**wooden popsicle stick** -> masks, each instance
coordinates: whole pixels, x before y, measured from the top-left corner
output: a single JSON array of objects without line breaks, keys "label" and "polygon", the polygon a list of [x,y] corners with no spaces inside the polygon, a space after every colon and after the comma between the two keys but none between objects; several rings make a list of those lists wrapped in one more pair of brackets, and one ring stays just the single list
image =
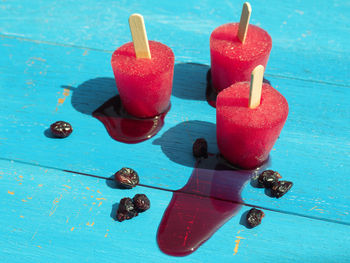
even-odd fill
[{"label": "wooden popsicle stick", "polygon": [[249,103],[249,108],[253,109],[259,106],[260,105],[262,88],[264,72],[264,67],[261,65],[259,65],[253,69],[251,76],[250,88]]},{"label": "wooden popsicle stick", "polygon": [[238,39],[244,44],[248,30],[249,23],[250,17],[252,11],[251,6],[248,2],[245,2],[243,5],[241,16],[240,20],[239,27],[237,35]]},{"label": "wooden popsicle stick", "polygon": [[136,58],[145,58],[150,59],[151,57],[148,40],[145,27],[143,16],[139,14],[132,14],[129,18],[129,25],[131,32],[135,51],[136,55]]}]

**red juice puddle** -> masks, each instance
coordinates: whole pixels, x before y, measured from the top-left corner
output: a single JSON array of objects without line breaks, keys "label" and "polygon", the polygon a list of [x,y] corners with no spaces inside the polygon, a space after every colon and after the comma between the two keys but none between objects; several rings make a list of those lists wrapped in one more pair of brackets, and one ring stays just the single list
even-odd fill
[{"label": "red juice puddle", "polygon": [[131,144],[132,143],[138,143],[149,139],[155,135],[160,131],[164,124],[164,119],[171,106],[163,113],[157,116],[150,118],[141,118],[135,117],[127,113],[123,107],[119,95],[113,97],[107,101],[101,106],[93,112],[92,116],[101,121],[104,125],[107,131],[112,138],[118,141]]},{"label": "red juice puddle", "polygon": [[253,170],[239,170],[231,165],[218,155],[210,155],[207,159],[203,159],[197,162],[194,170],[187,184],[181,189],[174,192],[172,199],[164,214],[157,233],[157,240],[160,250],[166,254],[174,256],[185,256],[191,254],[202,244],[206,241],[225,223],[238,212],[243,202],[241,196],[241,192],[244,184],[257,174],[259,169]]},{"label": "red juice puddle", "polygon": [[[218,93],[212,85],[211,76],[211,70],[209,69],[207,73],[206,80],[207,78],[206,93],[206,99],[209,105],[215,108],[216,108],[216,101]],[[271,85],[270,81],[264,78],[263,77],[263,82],[268,84]]]}]

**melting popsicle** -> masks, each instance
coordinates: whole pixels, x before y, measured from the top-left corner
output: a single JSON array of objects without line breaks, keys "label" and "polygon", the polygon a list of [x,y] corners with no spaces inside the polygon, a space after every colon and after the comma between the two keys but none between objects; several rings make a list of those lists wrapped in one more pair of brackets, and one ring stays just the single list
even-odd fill
[{"label": "melting popsicle", "polygon": [[113,53],[111,61],[116,83],[123,106],[129,114],[142,118],[147,118],[156,116],[164,112],[169,108],[173,77],[174,65],[174,55],[171,49],[167,46],[159,42],[153,41],[148,41],[142,16],[138,14],[132,14],[129,19],[129,23],[132,35],[133,41],[125,44],[120,47]]},{"label": "melting popsicle", "polygon": [[266,161],[270,152],[280,133],[288,116],[288,104],[285,98],[276,90],[267,83],[262,83],[264,67],[260,65],[253,70],[251,82],[239,82],[232,85],[218,94],[216,105],[217,137],[218,147],[222,155],[233,164],[245,169],[251,169],[260,165]]},{"label": "melting popsicle", "polygon": [[249,81],[251,73],[256,66],[262,65],[266,68],[267,63],[272,46],[272,39],[266,31],[254,25],[249,25],[251,10],[250,4],[246,2],[243,6],[240,23],[230,23],[219,26],[213,31],[210,37],[211,71],[212,87],[219,92],[234,83],[241,81]]}]

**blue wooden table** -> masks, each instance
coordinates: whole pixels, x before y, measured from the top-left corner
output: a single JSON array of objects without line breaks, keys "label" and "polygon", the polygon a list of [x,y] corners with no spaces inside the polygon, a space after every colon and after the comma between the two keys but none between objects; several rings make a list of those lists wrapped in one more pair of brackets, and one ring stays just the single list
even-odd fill
[{"label": "blue wooden table", "polygon": [[[210,152],[217,153],[215,129],[215,109],[208,105],[205,98],[206,74],[210,66],[209,37],[213,29],[222,24],[238,20],[243,1],[92,1],[55,1],[1,0],[0,5],[0,163],[0,262],[167,262],[302,262],[350,262],[350,62],[350,5],[348,1],[250,1],[253,8],[251,22],[267,30],[273,39],[273,46],[265,76],[287,99],[290,107],[288,119],[279,139],[272,150],[269,168],[279,171],[285,179],[294,182],[292,190],[280,199],[271,198],[262,190],[247,182],[242,189],[240,210],[191,255],[179,258],[162,253],[157,243],[157,230],[175,190],[181,189],[189,181],[196,162],[192,154],[192,144],[197,137],[207,138]],[[110,63],[112,51],[131,39],[128,26],[128,16],[133,13],[143,13],[149,39],[160,41],[173,49],[176,57],[171,109],[166,117],[164,127],[154,138],[138,144],[123,144],[112,139],[101,122],[92,116],[92,112],[117,93]],[[114,213],[120,199],[126,196],[132,197],[137,193],[144,193],[151,199],[151,209],[135,218],[121,223],[114,220]],[[130,190],[115,189],[107,179],[124,166],[134,168],[140,175],[142,185]],[[56,120],[65,120],[72,124],[74,131],[70,137],[61,140],[52,138],[46,129]],[[261,225],[252,229],[245,228],[241,218],[253,206],[262,208],[266,214]],[[221,200],[225,202],[234,202],[238,200]]]}]

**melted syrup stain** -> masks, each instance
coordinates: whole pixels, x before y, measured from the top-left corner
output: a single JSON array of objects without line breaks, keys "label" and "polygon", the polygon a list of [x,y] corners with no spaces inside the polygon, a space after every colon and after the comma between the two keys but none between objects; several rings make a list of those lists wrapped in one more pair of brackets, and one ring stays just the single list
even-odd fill
[{"label": "melted syrup stain", "polygon": [[[206,93],[206,99],[209,105],[215,108],[216,108],[216,101],[218,93],[212,85],[211,76],[211,70],[209,69],[207,73],[206,80],[207,78]],[[268,84],[271,85],[270,81],[264,78],[263,77],[263,82]]]},{"label": "melted syrup stain", "polygon": [[126,143],[138,143],[146,140],[154,136],[160,131],[164,124],[164,119],[171,106],[163,113],[157,116],[150,118],[138,118],[128,114],[123,107],[119,95],[117,95],[104,103],[104,104],[94,111],[92,115],[103,123],[109,134],[112,138],[118,141]]},{"label": "melted syrup stain", "polygon": [[197,162],[194,170],[188,182],[183,188],[174,192],[172,199],[164,214],[157,233],[157,240],[159,247],[164,253],[174,256],[185,256],[191,254],[202,244],[207,240],[226,222],[239,211],[242,204],[241,191],[246,182],[256,175],[262,167],[255,170],[238,170],[218,155],[210,155],[207,159],[203,159]]}]

